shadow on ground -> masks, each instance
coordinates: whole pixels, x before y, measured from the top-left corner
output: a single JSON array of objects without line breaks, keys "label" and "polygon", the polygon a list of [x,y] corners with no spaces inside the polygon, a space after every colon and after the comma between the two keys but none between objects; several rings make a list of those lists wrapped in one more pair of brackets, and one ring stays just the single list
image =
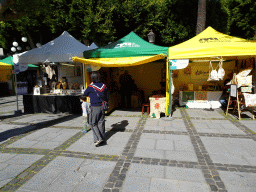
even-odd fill
[{"label": "shadow on ground", "polygon": [[111,125],[112,128],[108,131],[105,133],[105,141],[106,141],[110,138],[115,134],[118,132],[124,132],[126,130],[126,126],[130,125],[129,124],[127,120],[124,120],[119,123],[116,123]]},{"label": "shadow on ground", "polygon": [[57,119],[47,121],[47,122],[38,123],[31,125],[27,125],[23,127],[12,129],[5,131],[0,133],[0,142],[2,142],[9,139],[10,138],[24,134],[32,131],[41,129],[46,128],[50,126],[54,126],[54,125],[59,123],[62,122],[69,121],[81,115],[67,115],[69,116],[64,116]]}]

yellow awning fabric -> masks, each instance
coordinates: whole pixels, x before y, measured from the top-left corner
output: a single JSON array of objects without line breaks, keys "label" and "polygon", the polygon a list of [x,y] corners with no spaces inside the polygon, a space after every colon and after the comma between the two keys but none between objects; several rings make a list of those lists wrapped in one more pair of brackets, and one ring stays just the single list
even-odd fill
[{"label": "yellow awning fabric", "polygon": [[6,69],[10,69],[11,70],[12,69],[12,65],[0,62],[0,68],[1,70]]},{"label": "yellow awning fabric", "polygon": [[157,54],[159,55],[151,56],[147,56],[133,57],[129,57],[111,58],[94,58],[88,59],[77,57],[72,57],[73,61],[76,62],[98,66],[105,67],[125,67],[139,65],[152,62],[158,60],[166,58],[166,55],[164,54]]},{"label": "yellow awning fabric", "polygon": [[252,56],[256,55],[256,42],[247,40],[240,38],[230,36],[219,32],[215,30],[211,27],[209,27],[196,36],[187,41],[169,48],[169,56],[168,54],[169,59],[188,59],[192,60],[198,58],[212,58],[220,56],[228,58],[236,58],[240,56]]}]

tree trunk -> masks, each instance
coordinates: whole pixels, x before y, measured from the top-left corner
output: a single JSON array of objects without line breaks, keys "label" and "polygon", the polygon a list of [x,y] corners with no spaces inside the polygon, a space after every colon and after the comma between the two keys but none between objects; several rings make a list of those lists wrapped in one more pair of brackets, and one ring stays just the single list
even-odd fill
[{"label": "tree trunk", "polygon": [[206,17],[206,0],[198,0],[198,13],[197,20],[196,35],[200,33],[205,29]]},{"label": "tree trunk", "polygon": [[36,48],[36,47],[30,34],[27,30],[26,32],[28,39],[28,43],[29,43],[31,48],[34,49],[32,48]]}]

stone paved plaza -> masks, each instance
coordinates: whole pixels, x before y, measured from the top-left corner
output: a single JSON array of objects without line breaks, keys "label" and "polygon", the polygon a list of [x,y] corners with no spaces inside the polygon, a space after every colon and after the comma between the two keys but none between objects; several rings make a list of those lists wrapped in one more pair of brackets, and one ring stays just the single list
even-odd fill
[{"label": "stone paved plaza", "polygon": [[[221,108],[213,110],[177,108],[174,112],[172,118],[164,118],[156,119],[148,117],[144,112],[143,116],[140,110],[116,110],[106,116],[106,134],[107,144],[100,147],[94,148],[92,130],[85,134],[81,134],[82,124],[82,117],[78,115],[72,115],[63,113],[57,114],[23,114],[19,116],[13,116],[16,106],[16,97],[1,97],[0,103],[0,191],[39,192],[78,192],[82,191],[105,192],[129,192],[133,191],[160,192],[204,192],[208,191],[231,192],[256,192],[256,120],[253,120],[249,114],[243,116],[242,120],[238,121],[236,114],[225,115]],[[22,96],[19,96],[19,109],[23,110]]]}]

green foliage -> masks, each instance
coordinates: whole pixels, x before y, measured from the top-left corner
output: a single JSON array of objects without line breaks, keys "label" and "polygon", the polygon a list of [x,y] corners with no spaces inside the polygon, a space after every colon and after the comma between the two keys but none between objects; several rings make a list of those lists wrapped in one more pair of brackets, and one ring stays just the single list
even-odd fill
[{"label": "green foliage", "polygon": [[222,8],[227,15],[227,26],[226,24],[227,33],[231,35],[240,37],[248,39],[256,39],[256,2],[253,0],[223,0],[222,2],[221,0],[222,6]]},{"label": "green foliage", "polygon": [[209,26],[210,26],[219,31],[223,33],[227,33],[227,20],[228,16],[224,10],[222,9],[222,5],[221,1],[223,0],[208,0],[207,3],[206,27]]},{"label": "green foliage", "polygon": [[[39,42],[44,44],[59,36],[63,31],[67,31],[77,39],[83,43],[88,45],[94,42],[100,46],[106,45],[108,42],[112,42],[124,36],[133,31],[147,41],[147,35],[151,28],[156,35],[156,40],[155,44],[165,46],[171,46],[187,40],[195,36],[196,30],[198,0],[98,0],[10,0],[8,5],[4,12],[5,20],[0,23],[0,46],[4,48],[5,53],[10,52],[11,44],[14,40],[19,41],[22,36],[28,36],[30,47],[35,47],[35,43]],[[252,0],[207,0],[206,27],[211,26],[221,32],[240,37],[250,39],[256,39],[255,35],[256,27],[256,2]]]}]

